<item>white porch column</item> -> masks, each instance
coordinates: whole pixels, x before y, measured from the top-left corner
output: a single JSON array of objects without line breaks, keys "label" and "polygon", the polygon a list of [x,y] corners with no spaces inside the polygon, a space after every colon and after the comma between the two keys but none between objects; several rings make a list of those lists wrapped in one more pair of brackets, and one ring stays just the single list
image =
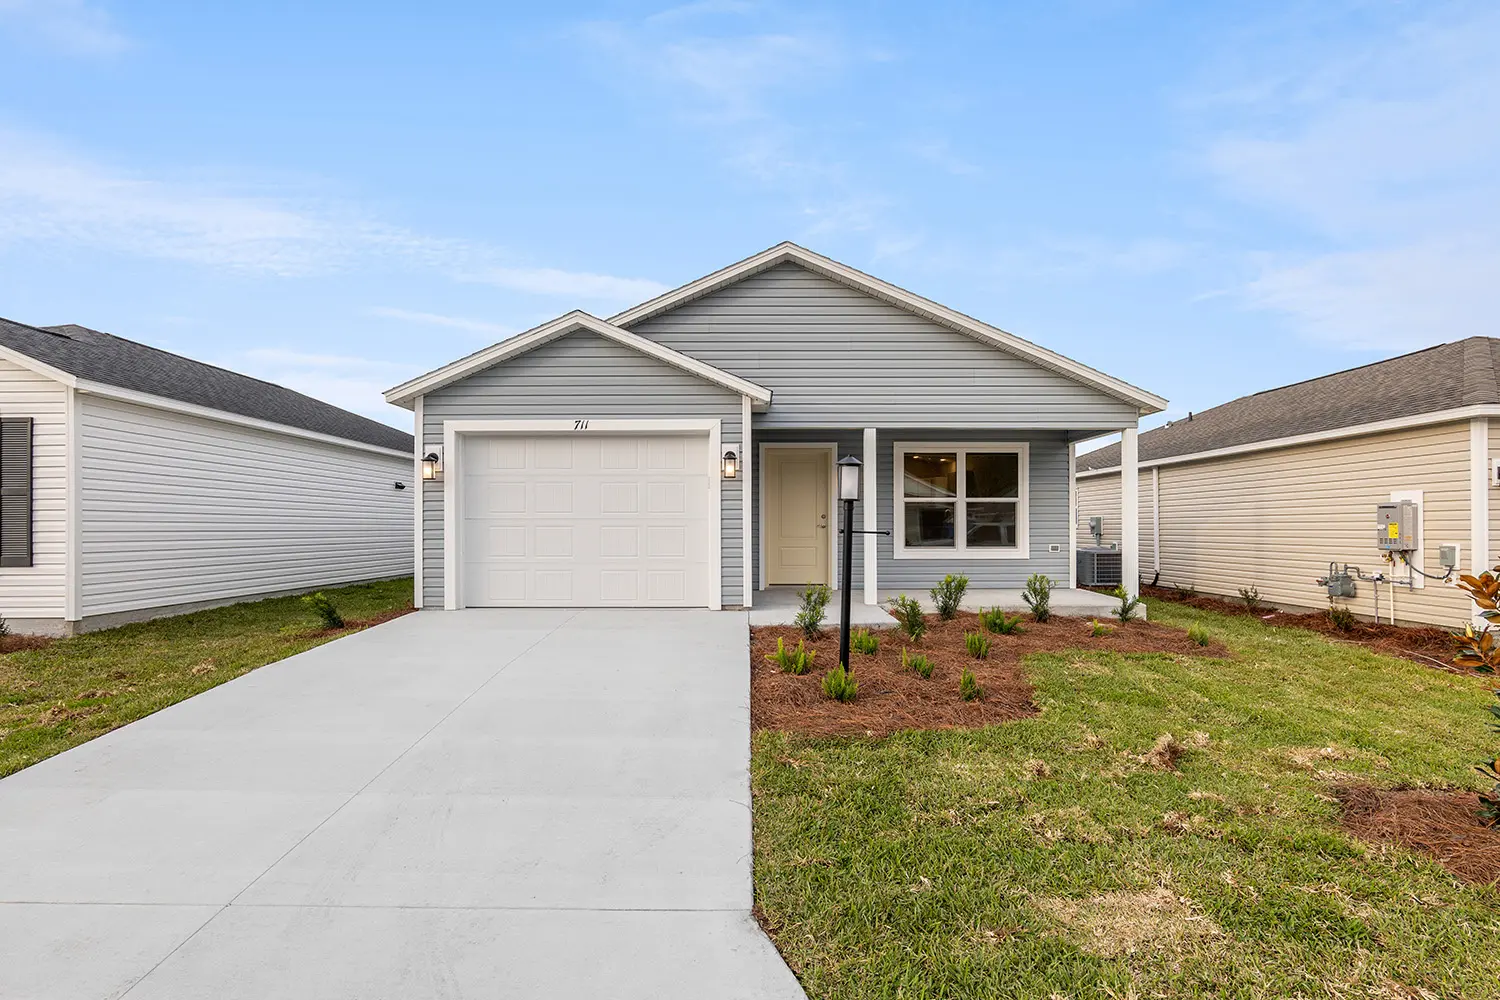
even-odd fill
[{"label": "white porch column", "polygon": [[1138,427],[1133,425],[1122,429],[1121,452],[1121,525],[1122,583],[1129,594],[1134,595],[1139,593],[1140,547],[1138,452]]},{"label": "white porch column", "polygon": [[1070,440],[1068,447],[1068,508],[1069,524],[1068,543],[1069,589],[1076,589],[1078,585],[1077,572],[1077,537],[1078,523],[1077,500],[1077,469],[1076,465],[1077,455],[1077,443]]},{"label": "white porch column", "polygon": [[[864,497],[861,528],[867,533],[877,530],[878,504],[878,449],[876,428],[864,428],[863,435],[862,458],[863,464],[863,489]],[[873,606],[878,604],[878,535],[866,534],[863,538],[863,572],[864,604]]]},{"label": "white porch column", "polygon": [[1471,512],[1470,557],[1469,562],[1471,573],[1475,576],[1492,568],[1489,547],[1490,466],[1489,449],[1489,422],[1487,417],[1472,418],[1470,425],[1470,502]]},{"label": "white porch column", "polygon": [[755,451],[752,434],[752,408],[750,396],[742,396],[742,418],[740,454],[740,463],[743,477],[741,487],[742,575],[742,606],[748,609],[753,606],[753,589],[752,584],[754,565],[753,530],[755,513],[752,509],[753,483],[754,470],[751,457]]}]

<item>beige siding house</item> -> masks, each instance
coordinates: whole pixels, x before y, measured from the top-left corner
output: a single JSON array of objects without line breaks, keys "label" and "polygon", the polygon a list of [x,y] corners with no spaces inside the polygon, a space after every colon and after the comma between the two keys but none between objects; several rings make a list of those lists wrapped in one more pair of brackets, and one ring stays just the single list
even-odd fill
[{"label": "beige siding house", "polygon": [[[1136,537],[1122,537],[1120,449],[1117,444],[1078,455],[1076,481],[1079,544],[1089,546],[1091,518],[1102,518],[1103,544],[1136,549],[1142,581],[1235,598],[1241,588],[1254,586],[1266,602],[1289,609],[1323,609],[1330,600],[1323,579],[1332,565],[1355,574],[1355,596],[1336,599],[1362,616],[1395,621],[1457,627],[1470,620],[1471,603],[1456,585],[1457,575],[1491,568],[1492,538],[1500,532],[1500,504],[1492,503],[1500,433],[1492,440],[1490,425],[1500,414],[1500,340],[1473,338],[1232,401],[1140,435]],[[1376,505],[1401,500],[1415,502],[1419,521],[1409,569],[1401,560],[1389,561],[1376,543]],[[1440,559],[1445,545],[1457,549],[1457,570],[1446,581]]]}]

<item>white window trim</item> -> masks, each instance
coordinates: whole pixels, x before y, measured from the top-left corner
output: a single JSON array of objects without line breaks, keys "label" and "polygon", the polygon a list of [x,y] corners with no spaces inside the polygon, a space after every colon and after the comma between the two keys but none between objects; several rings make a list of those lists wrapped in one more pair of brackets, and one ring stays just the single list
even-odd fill
[{"label": "white window trim", "polygon": [[[892,536],[894,558],[900,560],[1000,560],[1029,559],[1029,443],[976,441],[954,442],[898,441],[893,444],[892,502],[893,506]],[[904,495],[904,454],[911,452],[954,452],[960,455],[959,482],[962,489],[964,472],[961,457],[965,452],[1013,452],[1019,455],[1019,470],[1017,528],[1017,546],[1013,549],[969,549],[965,544],[964,519],[959,516],[967,500],[962,495],[956,501],[955,524],[955,544],[953,548],[920,547],[907,549],[904,539],[904,507],[908,499]]]}]

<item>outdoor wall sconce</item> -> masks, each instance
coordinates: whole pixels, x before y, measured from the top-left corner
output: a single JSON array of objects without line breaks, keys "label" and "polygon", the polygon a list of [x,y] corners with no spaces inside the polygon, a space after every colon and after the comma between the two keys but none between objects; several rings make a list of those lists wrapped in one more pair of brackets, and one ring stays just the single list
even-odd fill
[{"label": "outdoor wall sconce", "polygon": [[423,455],[421,465],[422,477],[424,481],[433,481],[440,480],[442,476],[442,465],[441,448],[434,448]]},{"label": "outdoor wall sconce", "polygon": [[738,474],[739,457],[735,446],[729,446],[722,456],[722,474],[724,479],[729,480],[736,479]]}]

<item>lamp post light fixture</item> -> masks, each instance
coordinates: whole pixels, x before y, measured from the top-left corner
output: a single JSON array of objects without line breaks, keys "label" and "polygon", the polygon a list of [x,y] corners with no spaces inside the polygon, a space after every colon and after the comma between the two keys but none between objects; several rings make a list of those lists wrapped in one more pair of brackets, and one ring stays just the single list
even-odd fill
[{"label": "lamp post light fixture", "polygon": [[839,665],[849,672],[850,625],[852,587],[850,580],[852,572],[853,504],[859,500],[862,475],[862,461],[854,456],[845,456],[838,461],[838,493],[843,506],[842,553],[842,571],[840,580],[841,612]]}]

